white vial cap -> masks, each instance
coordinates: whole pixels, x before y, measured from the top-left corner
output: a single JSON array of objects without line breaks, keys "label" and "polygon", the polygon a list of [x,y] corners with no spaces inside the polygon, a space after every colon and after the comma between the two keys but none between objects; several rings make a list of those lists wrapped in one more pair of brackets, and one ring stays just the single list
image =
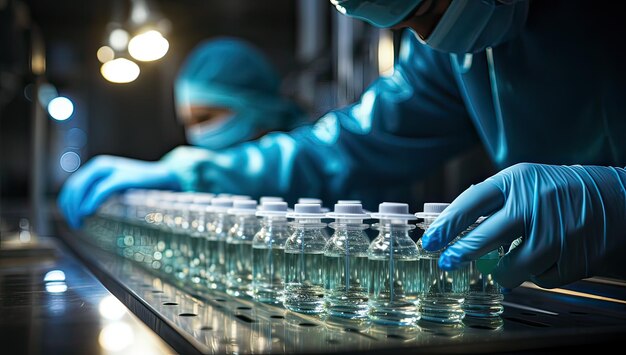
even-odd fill
[{"label": "white vial cap", "polygon": [[261,196],[259,200],[260,204],[263,204],[269,202],[282,202],[284,201],[282,197],[272,196]]},{"label": "white vial cap", "polygon": [[172,210],[174,209],[175,205],[175,203],[171,201],[161,201],[159,205],[161,209],[165,211]]},{"label": "white vial cap", "polygon": [[176,196],[176,200],[177,202],[186,203],[192,203],[195,197],[195,194],[190,192],[178,192]]},{"label": "white vial cap", "polygon": [[409,213],[408,204],[404,203],[388,202],[384,202],[379,205],[379,212],[371,214],[372,218],[379,219],[385,219],[408,220],[412,220],[417,218],[414,215]]},{"label": "white vial cap", "polygon": [[268,202],[261,205],[261,209],[256,212],[256,216],[285,216],[287,212],[287,202],[282,202],[276,201],[278,202]]},{"label": "white vial cap", "polygon": [[207,205],[205,204],[192,203],[188,207],[190,211],[199,212],[204,212],[206,209]]},{"label": "white vial cap", "polygon": [[424,206],[424,212],[427,213],[440,213],[451,204],[447,203],[425,203]]},{"label": "white vial cap", "polygon": [[220,207],[232,207],[233,205],[233,200],[229,198],[216,198],[211,201],[211,205],[213,206]]},{"label": "white vial cap", "polygon": [[261,208],[265,211],[287,211],[287,203],[283,201],[273,201],[262,204]]},{"label": "white vial cap", "polygon": [[254,200],[235,200],[233,203],[233,208],[229,209],[228,213],[236,215],[247,214],[255,214],[257,207],[257,202]]},{"label": "white vial cap", "polygon": [[148,194],[148,190],[138,189],[133,188],[125,191],[123,194],[125,198],[145,198]]},{"label": "white vial cap", "polygon": [[141,203],[144,199],[145,198],[141,195],[136,193],[128,193],[128,192],[120,196],[123,203],[128,204],[137,204]]},{"label": "white vial cap", "polygon": [[215,197],[215,195],[210,193],[195,193],[194,196],[193,203],[198,204],[202,204],[207,205],[211,204],[211,202]]},{"label": "white vial cap", "polygon": [[424,204],[423,212],[414,213],[417,218],[435,218],[445,210],[450,204],[448,203],[437,203],[432,202],[428,203],[424,203]]},{"label": "white vial cap", "polygon": [[339,219],[357,219],[361,220],[364,219],[369,218],[369,214],[363,211],[361,203],[337,203],[334,207],[334,211],[326,214],[326,217],[330,218]]},{"label": "white vial cap", "polygon": [[287,213],[287,218],[324,218],[325,216],[320,204],[316,203],[312,204],[306,203],[299,203],[294,206],[294,211]]},{"label": "white vial cap", "polygon": [[321,213],[321,205],[317,203],[299,203],[294,206],[294,212],[299,213]]},{"label": "white vial cap", "polygon": [[233,206],[233,200],[229,198],[215,198],[211,201],[211,205],[209,210],[213,212],[225,212],[230,208]]},{"label": "white vial cap", "polygon": [[317,204],[322,205],[322,200],[317,198],[299,198],[297,202],[297,204]]},{"label": "white vial cap", "polygon": [[172,205],[174,210],[179,211],[183,211],[187,209],[188,209],[189,204],[184,203],[180,202],[174,202]]},{"label": "white vial cap", "polygon": [[363,203],[359,200],[339,200],[338,199],[337,204],[360,204]]},{"label": "white vial cap", "polygon": [[157,196],[159,196],[158,198],[162,201],[169,201],[173,202],[177,200],[176,192],[170,191],[163,191]]},{"label": "white vial cap", "polygon": [[149,207],[158,207],[159,203],[159,200],[153,197],[147,197],[145,201],[145,205]]},{"label": "white vial cap", "polygon": [[254,200],[235,200],[233,203],[233,208],[238,209],[256,209],[258,203]]}]

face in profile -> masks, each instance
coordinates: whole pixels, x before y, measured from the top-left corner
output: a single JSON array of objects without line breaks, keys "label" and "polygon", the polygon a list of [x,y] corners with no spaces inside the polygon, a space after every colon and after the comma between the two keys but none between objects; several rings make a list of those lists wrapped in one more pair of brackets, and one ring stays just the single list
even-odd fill
[{"label": "face in profile", "polygon": [[411,28],[422,40],[426,40],[450,5],[451,0],[425,0],[416,8],[412,15],[408,16],[407,19],[401,22],[397,25],[393,27],[394,29],[407,28]]},{"label": "face in profile", "polygon": [[210,125],[218,124],[226,120],[234,114],[234,111],[228,108],[215,106],[192,105],[185,108],[187,109],[180,110],[179,115],[181,120],[184,124],[186,129],[199,124]]}]

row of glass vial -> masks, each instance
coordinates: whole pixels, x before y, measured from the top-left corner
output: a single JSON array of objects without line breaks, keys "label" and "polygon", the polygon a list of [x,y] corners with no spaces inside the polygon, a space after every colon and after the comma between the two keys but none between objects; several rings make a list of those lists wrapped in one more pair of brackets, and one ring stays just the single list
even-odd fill
[{"label": "row of glass vial", "polygon": [[[361,222],[368,217],[357,205],[336,206],[335,213],[323,215],[319,206],[296,206],[296,210],[287,214],[285,203],[269,204],[257,212],[255,201],[235,201],[235,208],[221,212],[217,210],[215,222],[211,223],[217,237],[224,228],[227,218],[219,218],[219,214],[234,216],[236,220],[224,243],[218,240],[225,238],[206,238],[196,235],[190,249],[200,251],[198,257],[202,259],[202,251],[218,256],[216,261],[208,262],[205,276],[198,258],[192,258],[192,280],[198,282],[207,276],[209,288],[219,288],[223,284],[232,295],[252,295],[259,301],[272,303],[283,302],[286,307],[295,311],[309,313],[327,312],[335,316],[353,318],[369,317],[377,323],[394,324],[410,324],[421,316],[423,320],[445,323],[458,323],[465,315],[486,319],[497,317],[502,312],[501,299],[498,288],[482,265],[493,265],[499,256],[497,251],[463,269],[450,273],[439,270],[437,266],[438,253],[428,253],[412,242],[408,236],[408,230],[415,228],[406,222],[415,217],[407,214],[408,205],[381,203],[380,212],[372,216],[382,221],[374,227],[379,230],[379,235],[371,244],[363,232],[368,226]],[[427,228],[439,212],[430,210],[444,206],[440,204],[426,204],[420,227]],[[325,217],[335,218],[333,236],[327,243],[321,220]],[[217,199],[212,206],[228,207],[228,202]],[[258,233],[256,215],[263,217],[263,226]],[[294,219],[291,231],[286,222],[287,216]]]},{"label": "row of glass vial", "polygon": [[[363,213],[360,205],[335,205],[335,211],[325,215],[315,211],[316,206],[295,205],[295,211],[285,215],[293,220],[294,231],[284,245],[285,269],[283,303],[285,307],[296,312],[311,313],[327,313],[332,316],[351,318],[368,318],[377,324],[410,325],[421,319],[426,322],[457,324],[467,315],[471,318],[479,318],[485,326],[499,323],[499,316],[503,309],[501,304],[502,298],[498,285],[494,282],[487,270],[476,268],[487,259],[494,258],[496,263],[501,253],[494,251],[481,259],[453,272],[442,271],[436,264],[441,252],[428,252],[421,248],[421,242],[413,243],[407,232],[416,227],[406,223],[415,216],[408,214],[408,205],[396,203],[383,203],[371,217],[380,220],[372,227],[379,231],[378,236],[370,243],[364,231],[368,226],[362,223],[369,215]],[[440,211],[431,210],[445,208],[446,204],[426,204],[420,227],[426,229]],[[328,241],[324,240],[321,220],[324,216],[336,219],[331,225],[335,231]],[[257,273],[253,271],[253,290]],[[253,257],[254,261],[262,259]]]},{"label": "row of glass vial", "polygon": [[[109,230],[118,235],[116,245],[124,250],[119,253],[127,257],[148,263],[152,269],[161,270],[178,278],[207,286],[212,289],[225,289],[226,279],[224,273],[226,268],[225,241],[236,217],[230,213],[233,201],[251,200],[249,196],[221,194],[217,196],[205,193],[185,193],[154,190],[131,190],[122,195],[109,200],[101,209],[99,215],[104,216],[111,221],[103,223],[110,226]],[[254,220],[254,209],[246,209],[243,205],[238,208],[237,218],[244,220],[252,214]],[[261,197],[262,203],[283,200],[278,197]],[[298,202],[312,203],[321,203],[320,199],[302,198]],[[259,230],[257,225],[248,224],[254,233]],[[98,228],[90,228],[92,233],[102,235],[107,233],[96,233]],[[142,230],[142,226],[151,228]],[[246,234],[252,233],[247,229]]]}]

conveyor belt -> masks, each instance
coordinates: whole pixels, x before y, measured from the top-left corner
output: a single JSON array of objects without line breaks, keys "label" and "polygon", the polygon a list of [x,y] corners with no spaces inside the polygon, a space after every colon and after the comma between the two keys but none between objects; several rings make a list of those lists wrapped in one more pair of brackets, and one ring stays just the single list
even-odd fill
[{"label": "conveyor belt", "polygon": [[[111,291],[138,316],[177,350],[188,353],[192,350],[201,353],[264,353],[377,352],[384,350],[396,352],[497,352],[528,351],[571,348],[578,349],[619,343],[626,333],[626,304],[619,297],[624,295],[625,285],[620,282],[604,282],[580,281],[567,288],[547,291],[528,283],[505,296],[505,311],[503,315],[503,326],[498,330],[482,329],[478,327],[383,327],[302,315],[278,307],[232,297],[224,293],[197,289],[150,272],[130,260],[98,248],[66,230],[62,233],[68,243]],[[595,296],[605,293],[617,296],[601,298]]]}]

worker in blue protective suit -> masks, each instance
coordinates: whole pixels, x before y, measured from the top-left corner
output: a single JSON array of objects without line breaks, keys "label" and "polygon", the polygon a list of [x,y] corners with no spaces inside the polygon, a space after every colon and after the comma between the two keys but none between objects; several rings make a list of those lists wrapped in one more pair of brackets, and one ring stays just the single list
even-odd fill
[{"label": "worker in blue protective suit", "polygon": [[[174,84],[175,103],[178,119],[184,126],[188,144],[204,149],[223,149],[239,143],[255,139],[270,131],[289,130],[307,121],[304,111],[292,101],[280,94],[281,78],[264,54],[247,42],[232,38],[218,38],[204,41],[197,45],[187,57],[180,69]],[[72,227],[80,225],[83,216],[91,214],[111,193],[134,187],[157,188],[178,190],[182,187],[165,163],[142,161],[120,157],[103,155],[95,157],[68,179],[58,198],[60,208]]]},{"label": "worker in blue protective suit", "polygon": [[[478,257],[521,236],[522,240],[502,258],[493,272],[494,278],[506,287],[514,287],[529,279],[541,286],[554,287],[592,275],[626,276],[626,262],[620,259],[626,250],[626,119],[626,72],[622,64],[626,57],[614,44],[621,43],[625,30],[622,17],[612,3],[593,7],[581,1],[552,1],[548,2],[507,0],[496,1],[448,0],[376,1],[338,0],[334,3],[343,12],[383,27],[410,26],[421,46],[415,45],[413,74],[398,76],[397,80],[410,80],[413,88],[428,86],[427,90],[413,90],[417,112],[403,112],[427,127],[438,120],[425,103],[448,106],[446,116],[455,113],[458,98],[494,162],[504,170],[461,194],[430,227],[423,237],[424,248],[431,250],[441,249],[481,216],[490,216],[486,221],[443,252],[438,264],[445,269],[452,269],[467,261]],[[457,91],[450,97],[440,89],[451,82]],[[441,138],[449,128],[432,135],[429,139]]]},{"label": "worker in blue protective suit", "polygon": [[174,91],[177,116],[185,126],[185,131],[188,142],[194,146],[210,149],[222,149],[239,143],[257,138],[270,131],[291,129],[303,122],[305,116],[300,108],[280,94],[280,77],[270,63],[260,51],[244,41],[236,39],[225,38],[204,41],[193,49],[182,66],[175,82]]},{"label": "worker in blue protective suit", "polygon": [[[247,194],[345,196],[346,191],[361,193],[365,197],[373,196],[383,186],[402,186],[473,146],[483,144],[501,172],[462,193],[432,225],[422,238],[425,248],[435,250],[443,247],[480,216],[490,216],[484,223],[446,249],[438,263],[447,270],[520,237],[524,240],[502,258],[492,274],[503,286],[511,288],[528,279],[549,288],[594,275],[626,277],[626,265],[619,259],[626,250],[626,109],[626,72],[622,64],[626,58],[619,46],[626,32],[618,5],[608,1],[597,7],[582,1],[450,0],[333,0],[339,11],[383,27],[410,27],[403,37],[399,59],[391,76],[378,78],[356,104],[325,114],[315,125],[298,128],[288,133],[272,133],[258,140],[220,151],[211,151],[188,147],[176,148],[155,165],[155,177],[189,190],[234,191]],[[93,193],[97,196],[107,196],[118,187]],[[93,205],[77,214],[93,212]],[[74,198],[85,202],[84,192]]]}]

